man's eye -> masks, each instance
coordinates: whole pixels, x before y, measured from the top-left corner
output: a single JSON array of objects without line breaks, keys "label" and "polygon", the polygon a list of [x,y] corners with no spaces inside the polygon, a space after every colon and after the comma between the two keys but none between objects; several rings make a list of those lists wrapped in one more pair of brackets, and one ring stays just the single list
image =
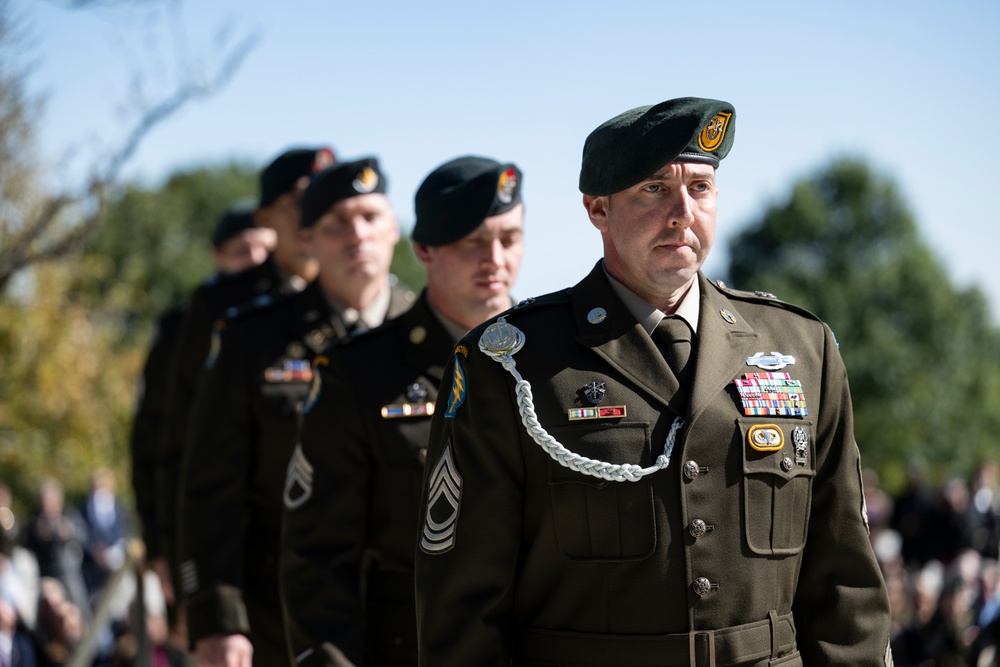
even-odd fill
[{"label": "man's eye", "polygon": [[644,186],[644,191],[653,193],[662,191],[663,189],[661,185],[653,183]]}]

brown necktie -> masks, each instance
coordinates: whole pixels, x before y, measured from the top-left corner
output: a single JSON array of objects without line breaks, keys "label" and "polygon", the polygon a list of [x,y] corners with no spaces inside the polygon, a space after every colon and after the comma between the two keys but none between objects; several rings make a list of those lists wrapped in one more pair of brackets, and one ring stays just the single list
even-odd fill
[{"label": "brown necktie", "polygon": [[663,318],[652,333],[652,338],[669,366],[677,378],[682,388],[689,391],[694,368],[691,358],[693,343],[693,333],[691,328],[683,318],[675,315]]}]

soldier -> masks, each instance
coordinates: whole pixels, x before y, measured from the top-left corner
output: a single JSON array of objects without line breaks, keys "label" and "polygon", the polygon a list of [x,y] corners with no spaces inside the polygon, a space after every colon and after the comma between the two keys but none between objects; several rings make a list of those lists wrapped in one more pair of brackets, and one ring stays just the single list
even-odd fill
[{"label": "soldier", "polygon": [[599,126],[585,142],[580,180],[584,206],[603,239],[604,255],[587,277],[570,289],[543,296],[473,330],[458,346],[446,371],[448,399],[435,413],[428,452],[416,573],[420,663],[427,665],[742,665],[890,665],[888,598],[868,537],[846,373],[832,333],[816,316],[764,293],[736,292],[708,280],[699,272],[713,242],[717,199],[716,168],[734,143],[735,110],[729,103],[684,97],[628,111]]},{"label": "soldier", "polygon": [[199,666],[251,665],[274,667],[289,664],[278,593],[278,553],[284,474],[296,440],[298,407],[311,385],[311,360],[333,341],[346,336],[352,328],[375,326],[411,307],[416,296],[391,278],[388,270],[400,230],[385,193],[385,178],[374,158],[333,165],[312,178],[301,199],[303,237],[310,254],[319,260],[319,277],[300,293],[252,306],[227,319],[212,348],[193,411],[190,438],[183,465],[180,495],[181,584],[187,611],[188,634]]},{"label": "soldier", "polygon": [[[131,433],[132,485],[148,560],[157,560],[163,572],[163,552],[157,528],[156,469],[159,463],[159,444],[166,427],[164,404],[172,352],[186,308],[182,305],[170,309],[158,320],[156,333],[144,367],[142,386]],[[224,276],[240,272],[264,262],[275,243],[274,230],[256,226],[254,208],[243,202],[234,202],[221,215],[212,232],[213,259],[218,272],[208,282],[216,282]]]},{"label": "soldier", "polygon": [[416,221],[412,234],[416,254],[427,270],[427,288],[412,309],[369,334],[351,338],[317,363],[315,396],[304,417],[300,441],[290,465],[286,484],[281,577],[290,647],[299,665],[342,665],[415,666],[417,660],[413,568],[422,469],[442,371],[455,344],[471,327],[510,308],[510,292],[521,262],[524,207],[521,201],[521,172],[515,165],[470,155],[442,164],[425,179],[415,196]]},{"label": "soldier", "polygon": [[276,238],[275,249],[263,263],[233,275],[221,275],[204,283],[192,294],[174,346],[164,402],[167,426],[159,444],[155,497],[158,539],[163,557],[152,563],[164,583],[168,597],[174,597],[173,580],[176,576],[177,484],[193,402],[212,336],[213,326],[229,308],[244,305],[259,297],[297,292],[316,276],[317,265],[299,239],[299,198],[310,176],[334,162],[333,151],[327,147],[290,149],[278,156],[260,174],[260,202],[254,217],[259,227],[274,230]]}]

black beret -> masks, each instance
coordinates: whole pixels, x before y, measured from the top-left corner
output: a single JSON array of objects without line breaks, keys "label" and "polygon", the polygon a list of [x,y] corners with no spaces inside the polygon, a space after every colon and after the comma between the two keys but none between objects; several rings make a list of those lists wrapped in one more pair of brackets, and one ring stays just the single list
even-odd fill
[{"label": "black beret", "polygon": [[367,157],[355,161],[337,163],[314,175],[301,198],[301,228],[311,227],[332,206],[339,201],[358,195],[376,193],[385,193],[387,185],[385,175],[381,172],[377,159],[373,157]]},{"label": "black beret", "polygon": [[335,162],[334,152],[328,147],[298,148],[287,150],[276,158],[260,173],[260,201],[259,206],[262,208],[270,205],[280,196],[292,190],[298,180],[304,176],[309,176],[320,171]]},{"label": "black beret", "polygon": [[225,242],[247,229],[256,228],[255,213],[255,208],[252,202],[248,200],[240,200],[231,204],[220,217],[212,233],[211,241],[215,248],[221,247]]},{"label": "black beret", "polygon": [[455,242],[472,232],[487,218],[507,212],[521,202],[522,173],[516,165],[478,156],[464,156],[446,162],[428,175],[418,189],[415,196],[416,221],[411,236],[413,241],[430,246],[442,246]]},{"label": "black beret", "polygon": [[717,168],[732,146],[735,133],[735,109],[731,104],[717,100],[688,97],[669,100],[653,106],[643,106],[627,111],[604,123],[589,135],[584,146],[579,188],[584,194],[596,196],[610,195],[632,186],[655,173],[665,165],[676,160],[707,163]]}]

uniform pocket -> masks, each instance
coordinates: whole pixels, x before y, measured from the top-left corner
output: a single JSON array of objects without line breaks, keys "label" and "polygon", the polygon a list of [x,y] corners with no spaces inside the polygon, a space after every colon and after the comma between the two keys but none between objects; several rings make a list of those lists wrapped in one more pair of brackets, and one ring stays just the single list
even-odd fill
[{"label": "uniform pocket", "polygon": [[815,473],[814,426],[812,422],[801,420],[766,420],[758,419],[739,419],[743,438],[744,466],[744,529],[749,549],[754,553],[762,555],[794,555],[801,551],[805,542],[811,507],[812,483]]},{"label": "uniform pocket", "polygon": [[[549,459],[548,470],[553,519],[560,549],[567,557],[576,560],[615,561],[643,559],[649,556],[655,547],[655,523],[651,483],[646,478],[633,482],[614,482],[577,472]],[[650,466],[649,425],[644,423],[570,426],[549,429],[551,435],[570,451],[582,456],[616,464],[626,463]]]}]

